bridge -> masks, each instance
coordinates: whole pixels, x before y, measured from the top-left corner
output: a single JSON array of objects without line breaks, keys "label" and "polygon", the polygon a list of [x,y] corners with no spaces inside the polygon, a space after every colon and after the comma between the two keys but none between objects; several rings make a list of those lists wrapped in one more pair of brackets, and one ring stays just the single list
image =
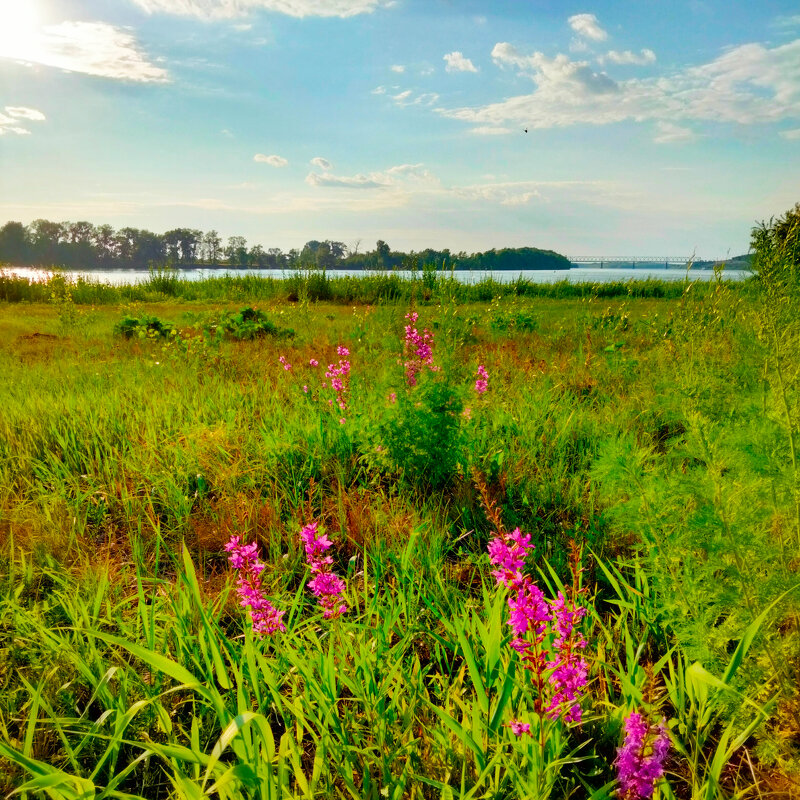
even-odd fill
[{"label": "bridge", "polygon": [[596,256],[566,256],[573,265],[599,265],[601,269],[606,266],[624,265],[630,268],[642,267],[659,265],[665,268],[676,267],[685,268],[690,261],[694,260],[694,256],[609,256],[600,255]]}]

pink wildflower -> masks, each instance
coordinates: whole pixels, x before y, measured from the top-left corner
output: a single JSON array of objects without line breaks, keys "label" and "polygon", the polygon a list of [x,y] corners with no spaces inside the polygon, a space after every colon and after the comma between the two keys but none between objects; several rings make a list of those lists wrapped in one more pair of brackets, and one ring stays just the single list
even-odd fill
[{"label": "pink wildflower", "polygon": [[645,800],[652,797],[656,781],[664,775],[663,763],[670,748],[670,739],[663,717],[657,725],[651,724],[637,712],[632,712],[625,721],[624,725],[626,733],[624,744],[618,751],[618,755],[615,761],[619,782],[618,796],[627,800]]},{"label": "pink wildflower", "polygon": [[279,358],[279,362],[283,365],[284,370],[288,371],[292,369],[291,365],[284,356],[280,356]]},{"label": "pink wildflower", "polygon": [[281,618],[285,612],[277,609],[265,598],[260,576],[266,565],[258,560],[257,545],[253,543],[246,545],[242,544],[240,536],[233,536],[225,546],[231,564],[239,573],[237,577],[237,590],[242,608],[248,608],[254,631],[260,635],[270,635],[276,632],[287,630]]},{"label": "pink wildflower", "polygon": [[312,367],[316,367],[320,364],[319,363],[315,358],[314,360],[313,358],[309,360],[309,365]]},{"label": "pink wildflower", "polygon": [[337,617],[347,611],[347,606],[341,598],[345,587],[343,581],[332,571],[333,557],[324,554],[333,545],[325,533],[318,533],[318,522],[312,522],[301,530],[300,536],[305,548],[307,562],[312,573],[313,577],[308,585],[314,595],[318,598],[318,602],[323,611],[324,618],[328,619]]},{"label": "pink wildflower", "polygon": [[[581,718],[581,701],[588,679],[588,666],[580,653],[587,643],[576,627],[587,611],[577,604],[580,553],[575,549],[572,554],[573,582],[569,600],[561,591],[555,600],[548,602],[543,593],[522,571],[529,551],[533,549],[530,535],[524,534],[518,528],[510,533],[503,532],[495,536],[488,545],[490,561],[497,568],[491,572],[498,585],[511,590],[508,599],[509,613],[508,624],[514,635],[510,645],[520,656],[524,668],[532,673],[536,690],[535,711],[553,718],[563,717],[568,722],[579,722]],[[545,646],[549,630],[553,636],[552,651],[548,653]]]},{"label": "pink wildflower", "polygon": [[479,365],[477,371],[478,377],[475,383],[475,391],[479,394],[485,393],[488,389],[488,382],[489,376],[487,371],[483,365]]},{"label": "pink wildflower", "polygon": [[409,323],[405,327],[404,349],[406,356],[405,367],[407,385],[412,387],[417,385],[417,375],[425,365],[432,371],[437,371],[438,367],[433,364],[433,334],[425,328],[421,335],[415,327],[418,317],[418,312],[410,312],[405,316]]},{"label": "pink wildflower", "polygon": [[[345,360],[345,356],[349,355],[349,350],[343,346],[338,346],[337,353],[343,357],[339,359],[338,365],[330,364],[325,374],[326,378],[330,379],[330,385],[336,394],[336,402],[340,410],[343,411],[347,408],[347,395],[349,387],[349,377],[351,366],[349,361]],[[329,405],[332,405],[332,401],[329,401]],[[326,383],[322,385],[326,388]]]},{"label": "pink wildflower", "polygon": [[515,736],[519,737],[523,734],[530,734],[530,723],[524,723],[515,719],[510,720],[505,726],[509,727],[511,731]]},{"label": "pink wildflower", "polygon": [[389,402],[393,404],[397,403],[397,396],[395,392],[391,392],[388,396]]}]

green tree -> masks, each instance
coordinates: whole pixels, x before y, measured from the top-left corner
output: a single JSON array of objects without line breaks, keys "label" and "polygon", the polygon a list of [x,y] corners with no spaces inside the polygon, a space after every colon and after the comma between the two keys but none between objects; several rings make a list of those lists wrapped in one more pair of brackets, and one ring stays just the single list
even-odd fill
[{"label": "green tree", "polygon": [[226,255],[230,265],[242,268],[248,267],[248,256],[247,243],[245,237],[239,236],[233,236],[228,238],[228,244],[226,248]]},{"label": "green tree", "polygon": [[30,243],[27,230],[22,223],[9,221],[0,230],[0,262],[6,262],[11,264],[20,265],[29,263],[30,257]]},{"label": "green tree", "polygon": [[217,231],[213,229],[205,233],[202,239],[202,258],[208,263],[215,266],[219,264],[220,259],[223,254],[222,242]]}]

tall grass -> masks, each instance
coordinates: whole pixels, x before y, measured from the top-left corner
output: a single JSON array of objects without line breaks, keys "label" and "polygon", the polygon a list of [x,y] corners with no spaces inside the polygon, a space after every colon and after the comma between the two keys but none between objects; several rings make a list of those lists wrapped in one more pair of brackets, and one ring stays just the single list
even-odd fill
[{"label": "tall grass", "polygon": [[[44,273],[40,281],[0,271],[0,302],[47,302],[53,294],[63,294],[65,284],[69,287],[74,302],[83,305],[103,305],[127,302],[150,302],[165,299],[182,299],[188,301],[217,301],[249,303],[276,300],[371,304],[389,301],[436,303],[444,296],[454,298],[459,302],[487,302],[496,297],[565,298],[680,298],[685,290],[686,282],[651,279],[576,284],[566,280],[540,284],[520,276],[508,282],[486,277],[475,283],[466,283],[447,273],[435,273],[429,276],[406,278],[390,272],[365,273],[356,277],[321,271],[300,271],[268,277],[227,273],[207,276],[198,281],[182,277],[179,272],[166,269],[152,272],[144,281],[128,285],[114,285],[93,280],[90,274],[69,281],[61,273]],[[707,292],[707,281],[694,281],[697,294]]]},{"label": "tall grass", "polygon": [[[612,797],[622,720],[633,708],[668,721],[673,747],[660,797],[744,798],[788,790],[796,772],[797,584],[793,443],[797,390],[787,370],[794,339],[781,343],[782,386],[757,286],[683,284],[673,299],[630,287],[619,296],[501,294],[484,285],[490,303],[465,302],[459,284],[437,283],[426,302],[420,286],[370,307],[301,295],[288,304],[278,292],[260,303],[275,324],[295,330],[294,340],[212,341],[200,334],[223,304],[218,284],[214,309],[180,294],[186,286],[168,280],[126,304],[171,320],[178,334],[169,340],[113,337],[123,307],[78,302],[79,286],[61,286],[60,301],[5,306],[0,319],[0,535],[6,556],[0,576],[0,786],[59,797]],[[512,716],[534,722],[532,686],[504,634],[506,598],[494,590],[484,547],[496,525],[487,516],[472,475],[479,474],[506,527],[530,532],[537,550],[533,576],[552,598],[568,579],[568,543],[583,543],[589,615],[585,628],[592,676],[582,726],[552,723],[545,736],[515,737],[507,725]],[[263,580],[285,610],[286,634],[265,641],[255,638],[235,600],[223,546],[233,534],[258,543],[267,566]],[[349,614],[327,623],[312,603],[298,530],[312,519],[320,519],[335,540],[335,570],[347,579]],[[434,340],[434,365],[410,388],[405,379],[404,324],[410,296]],[[345,345],[351,365],[345,415],[329,407],[323,372]],[[486,366],[490,389],[480,396],[473,387],[477,364]],[[392,286],[391,276],[377,276],[369,292]]]}]

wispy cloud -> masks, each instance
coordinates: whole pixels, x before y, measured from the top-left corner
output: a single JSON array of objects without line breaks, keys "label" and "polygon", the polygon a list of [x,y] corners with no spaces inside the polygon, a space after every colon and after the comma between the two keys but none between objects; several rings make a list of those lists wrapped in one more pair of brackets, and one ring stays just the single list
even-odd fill
[{"label": "wispy cloud", "polygon": [[274,167],[284,167],[288,165],[289,161],[285,158],[275,154],[269,155],[259,153],[254,156],[253,160],[258,163],[264,163]]},{"label": "wispy cloud", "polygon": [[677,143],[684,143],[692,140],[696,138],[696,134],[690,129],[673,123],[668,121],[659,121],[657,124],[657,134],[652,141],[660,144]]},{"label": "wispy cloud", "polygon": [[[439,94],[431,92],[426,92],[415,94],[413,90],[408,89],[389,96],[397,106],[423,106],[428,107],[434,105],[439,99]],[[387,92],[383,87],[377,87],[383,91],[373,90],[372,94],[383,94]]]},{"label": "wispy cloud", "polygon": [[8,134],[21,135],[29,135],[31,131],[22,124],[24,122],[39,122],[45,120],[45,115],[41,112],[32,108],[16,106],[6,106],[0,114],[0,136]]},{"label": "wispy cloud", "polygon": [[396,64],[390,66],[391,71],[400,74],[404,73],[406,69],[404,65]]},{"label": "wispy cloud", "polygon": [[27,107],[6,106],[4,110],[6,114],[13,118],[34,121],[43,121],[47,118],[41,111]]},{"label": "wispy cloud", "polygon": [[330,170],[333,166],[331,162],[327,159],[318,156],[311,159],[310,162],[311,164],[320,168],[324,170]]},{"label": "wispy cloud", "polygon": [[447,72],[469,72],[476,73],[478,70],[470,59],[465,57],[460,51],[454,51],[444,55],[443,60],[447,63],[445,68]]},{"label": "wispy cloud", "polygon": [[328,171],[321,173],[310,172],[305,179],[310,186],[321,188],[368,189],[382,189],[386,190],[407,188],[411,186],[439,186],[439,181],[421,164],[404,164],[391,167],[385,170],[346,176],[333,174]]},{"label": "wispy cloud", "polygon": [[610,50],[605,55],[598,58],[598,62],[602,64],[606,61],[616,64],[623,65],[644,65],[656,62],[656,56],[653,50],[645,48],[641,50],[638,54],[628,50],[622,51]]},{"label": "wispy cloud", "polygon": [[800,140],[800,128],[796,128],[798,129],[793,129],[781,131],[780,134],[781,137],[788,140]]},{"label": "wispy cloud", "polygon": [[572,16],[568,18],[568,22],[571,28],[581,37],[595,41],[604,41],[608,38],[608,34],[599,24],[597,17],[593,14],[585,13],[580,13]]},{"label": "wispy cloud", "polygon": [[151,62],[129,30],[113,26],[103,22],[81,22],[67,21],[56,25],[46,26],[27,36],[16,39],[10,36],[0,39],[0,58],[15,59],[27,64],[37,64],[100,77],[137,82],[166,82],[169,76],[165,69]]},{"label": "wispy cloud", "polygon": [[164,13],[183,16],[193,16],[204,19],[228,19],[240,17],[257,10],[265,10],[298,18],[311,17],[336,17],[345,18],[372,12],[382,6],[391,6],[387,0],[133,0],[148,13]]},{"label": "wispy cloud", "polygon": [[478,126],[471,129],[470,133],[483,136],[504,135],[513,132],[509,128],[501,126]]}]

